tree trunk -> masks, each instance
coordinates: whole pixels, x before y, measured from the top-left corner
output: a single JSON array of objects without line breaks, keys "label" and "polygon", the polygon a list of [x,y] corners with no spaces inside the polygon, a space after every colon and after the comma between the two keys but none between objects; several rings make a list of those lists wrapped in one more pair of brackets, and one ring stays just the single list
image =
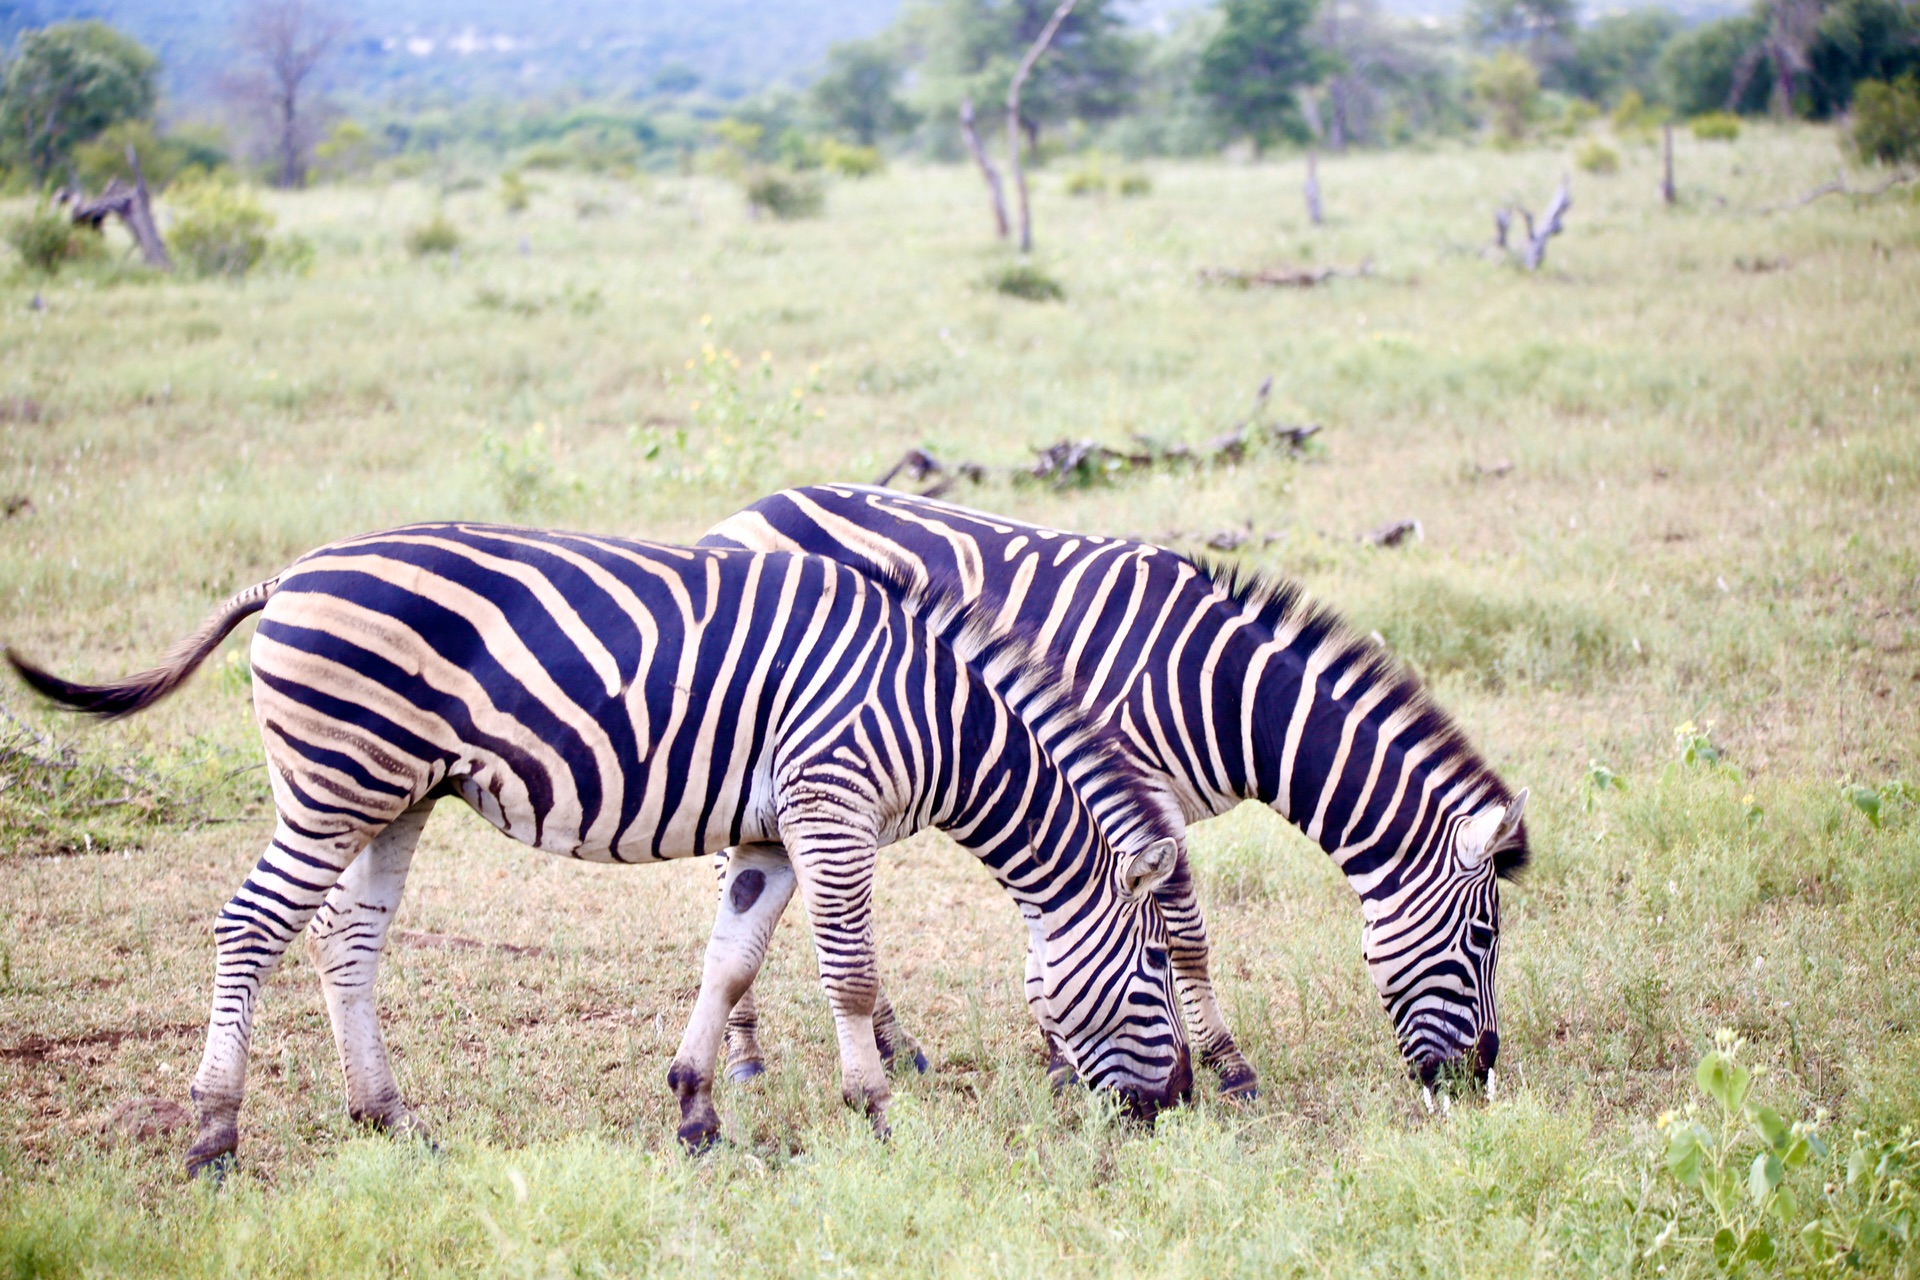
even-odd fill
[{"label": "tree trunk", "polygon": [[1308,214],[1313,225],[1318,226],[1323,222],[1320,188],[1317,177],[1317,152],[1310,148],[1307,154],[1307,166],[1304,193]]},{"label": "tree trunk", "polygon": [[982,173],[989,191],[998,235],[1003,240],[1008,238],[1010,230],[1000,175],[986,154],[975,129],[973,105],[970,98],[963,98],[959,115],[963,139],[969,151]]},{"label": "tree trunk", "polygon": [[1019,112],[1021,91],[1034,66],[1051,43],[1058,30],[1075,6],[1076,0],[1062,0],[1021,61],[1010,83],[1007,98],[1007,131],[1010,165],[1014,176],[1019,205],[1019,249],[1024,254],[1030,252],[1032,244],[1030,209],[1027,184],[1021,158],[1021,122]]},{"label": "tree trunk", "polygon": [[1663,202],[1670,206],[1676,203],[1673,162],[1673,124],[1669,121],[1663,124],[1663,177],[1661,187]]}]

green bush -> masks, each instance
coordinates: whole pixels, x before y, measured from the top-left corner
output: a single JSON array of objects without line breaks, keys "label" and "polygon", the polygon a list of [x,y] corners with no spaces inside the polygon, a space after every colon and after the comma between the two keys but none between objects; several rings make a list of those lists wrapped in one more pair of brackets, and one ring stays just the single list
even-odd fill
[{"label": "green bush", "polygon": [[171,198],[182,208],[183,216],[175,223],[170,236],[174,252],[199,275],[241,277],[258,265],[267,253],[274,218],[246,192],[228,183],[210,180],[177,186]]},{"label": "green bush", "polygon": [[1862,159],[1888,165],[1902,164],[1920,158],[1920,80],[1911,72],[1892,82],[1867,81],[1858,85],[1852,106],[1851,142]]},{"label": "green bush", "polygon": [[98,255],[102,250],[102,238],[95,231],[75,225],[64,210],[43,204],[9,221],[4,237],[31,269],[51,274],[64,265]]},{"label": "green bush", "polygon": [[1584,171],[1598,175],[1612,174],[1618,171],[1620,164],[1620,157],[1617,151],[1595,139],[1590,139],[1577,149],[1574,162]]},{"label": "green bush", "polygon": [[1003,295],[1036,302],[1064,300],[1065,291],[1061,284],[1036,266],[1025,262],[1010,264],[989,277],[987,283],[995,291]]},{"label": "green bush", "polygon": [[1734,141],[1739,137],[1740,127],[1738,117],[1725,111],[1715,111],[1694,117],[1689,125],[1695,139],[1705,141]]},{"label": "green bush", "polygon": [[746,194],[750,208],[767,213],[779,220],[794,220],[819,216],[824,208],[824,191],[818,180],[774,169],[762,169],[747,179]]},{"label": "green bush", "polygon": [[503,174],[500,181],[500,196],[503,207],[508,214],[515,214],[525,211],[529,206],[531,199],[537,188],[528,183],[520,172],[510,170]]},{"label": "green bush", "polygon": [[1132,172],[1123,175],[1118,179],[1117,190],[1119,195],[1128,198],[1143,197],[1152,193],[1152,180],[1146,173]]},{"label": "green bush", "polygon": [[422,258],[440,254],[451,255],[458,250],[462,242],[461,233],[446,217],[443,211],[437,211],[428,222],[411,227],[405,235],[405,244],[410,254]]},{"label": "green bush", "polygon": [[819,144],[819,157],[825,168],[837,175],[861,179],[884,171],[885,161],[877,147],[848,144],[828,137]]},{"label": "green bush", "polygon": [[1538,72],[1524,55],[1510,48],[1501,50],[1475,67],[1471,79],[1471,90],[1492,128],[1497,143],[1510,146],[1522,140],[1538,109],[1541,87]]},{"label": "green bush", "polygon": [[1104,173],[1097,164],[1090,163],[1066,175],[1063,190],[1069,196],[1103,195],[1108,190],[1108,181]]}]

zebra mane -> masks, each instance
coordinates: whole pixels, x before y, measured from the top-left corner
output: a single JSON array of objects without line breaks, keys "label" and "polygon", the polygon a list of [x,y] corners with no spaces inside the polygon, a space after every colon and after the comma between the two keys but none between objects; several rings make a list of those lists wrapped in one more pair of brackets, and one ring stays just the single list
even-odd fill
[{"label": "zebra mane", "polygon": [[[1022,629],[1000,630],[994,613],[980,601],[967,601],[956,585],[938,576],[916,581],[894,566],[877,566],[868,574],[995,691],[1033,731],[1047,756],[1066,771],[1065,759],[1075,760],[1068,780],[1084,804],[1090,794],[1111,786],[1139,828],[1141,844],[1166,838],[1183,839],[1184,824],[1172,800],[1130,757],[1117,729],[1109,721],[1094,718],[1084,707],[1084,682],[1070,678],[1048,652]],[[1101,823],[1103,836],[1119,852],[1106,825]]]},{"label": "zebra mane", "polygon": [[[1435,747],[1431,761],[1456,763],[1466,784],[1484,788],[1491,799],[1511,806],[1514,793],[1486,762],[1453,717],[1435,701],[1420,680],[1380,642],[1355,630],[1336,610],[1310,598],[1300,583],[1247,566],[1208,558],[1188,557],[1206,580],[1255,617],[1256,624],[1270,631],[1298,630],[1298,644],[1310,649],[1331,642],[1340,656],[1358,666],[1363,683],[1390,685],[1391,695],[1386,705],[1398,706],[1413,717],[1410,729]],[[1523,819],[1516,842],[1493,852],[1498,877],[1512,881],[1528,863],[1530,852]]]}]

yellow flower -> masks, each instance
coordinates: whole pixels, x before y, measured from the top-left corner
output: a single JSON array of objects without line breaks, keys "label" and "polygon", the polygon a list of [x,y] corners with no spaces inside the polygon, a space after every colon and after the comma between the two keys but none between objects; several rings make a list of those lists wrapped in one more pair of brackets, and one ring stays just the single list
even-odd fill
[{"label": "yellow flower", "polygon": [[703,328],[711,326],[712,318],[711,314],[703,314],[700,318],[700,323]]}]

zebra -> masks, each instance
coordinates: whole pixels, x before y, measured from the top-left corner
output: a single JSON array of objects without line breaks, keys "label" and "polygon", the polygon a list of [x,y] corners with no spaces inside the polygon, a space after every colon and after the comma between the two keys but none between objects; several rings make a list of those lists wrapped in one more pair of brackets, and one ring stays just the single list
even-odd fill
[{"label": "zebra", "polygon": [[[1390,1019],[1400,1051],[1432,1103],[1432,1085],[1448,1068],[1463,1067],[1490,1081],[1500,1045],[1494,984],[1499,932],[1499,880],[1514,878],[1527,862],[1526,791],[1510,792],[1451,720],[1386,653],[1288,581],[1197,562],[1147,542],[1064,532],[869,485],[835,484],[784,490],[715,525],[700,545],[810,552],[871,572],[945,584],[992,616],[997,630],[1025,632],[1079,684],[1083,709],[1117,730],[1138,764],[1173,793],[1187,823],[1202,821],[1252,799],[1267,804],[1323,847],[1345,874],[1361,903],[1363,959]],[[1158,892],[1169,925],[1175,981],[1192,1042],[1228,1097],[1257,1094],[1258,1077],[1235,1043],[1210,987],[1206,930],[1185,858]],[[744,1078],[762,1069],[750,989],[729,1024],[729,1075]],[[879,1041],[918,1053],[882,996]],[[1056,1049],[1055,1074],[1066,1077],[1072,1065]]]},{"label": "zebra", "polygon": [[1083,1077],[1147,1117],[1190,1092],[1190,1052],[1172,994],[1165,924],[1153,894],[1180,861],[1180,819],[1025,645],[995,635],[950,595],[889,585],[818,557],[676,547],[621,538],[443,522],[376,532],[326,545],[229,600],[157,668],[107,685],[72,684],[7,651],[30,686],[64,706],[110,718],[143,710],[179,686],[245,616],[262,613],[250,646],[254,714],[264,741],[278,823],[265,853],[218,917],[216,983],[206,1048],[191,1088],[199,1127],[186,1161],[191,1174],[233,1161],[256,998],[293,938],[308,924],[354,1118],[391,1131],[425,1133],[395,1082],[371,997],[378,961],[420,833],[436,800],[456,795],[504,833],[551,854],[637,864],[740,847],[706,957],[701,992],[667,1078],[681,1105],[680,1141],[700,1150],[719,1133],[711,1092],[727,1014],[758,971],[772,927],[797,887],[806,904],[841,1053],[843,1096],[884,1134],[889,1088],[871,1024],[878,981],[869,910],[876,849],[930,825],[948,831],[999,879],[1029,924],[1028,997],[1034,1015],[1067,1045]]}]

